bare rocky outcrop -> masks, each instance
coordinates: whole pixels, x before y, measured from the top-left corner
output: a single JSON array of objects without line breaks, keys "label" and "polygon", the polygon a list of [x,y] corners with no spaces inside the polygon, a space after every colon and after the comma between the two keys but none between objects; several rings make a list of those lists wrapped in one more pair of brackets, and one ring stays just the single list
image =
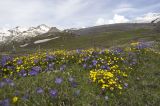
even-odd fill
[{"label": "bare rocky outcrop", "polygon": [[155,31],[159,33],[160,33],[160,18],[158,18],[154,20],[150,23],[154,24],[155,28]]},{"label": "bare rocky outcrop", "polygon": [[60,32],[60,30],[59,29],[55,27],[51,27],[49,31],[47,32]]}]

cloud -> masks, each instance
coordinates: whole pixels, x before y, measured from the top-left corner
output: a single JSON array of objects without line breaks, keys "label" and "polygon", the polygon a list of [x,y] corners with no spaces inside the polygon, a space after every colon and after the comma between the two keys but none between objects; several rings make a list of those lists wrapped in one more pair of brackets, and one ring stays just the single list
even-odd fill
[{"label": "cloud", "polygon": [[[81,18],[81,11],[85,11],[89,4],[88,0],[44,0],[29,0],[25,1],[19,0],[3,0],[5,1],[1,1],[0,6],[0,26],[5,26],[6,24],[12,26],[33,26],[41,24],[47,24],[51,26],[55,26],[62,27],[66,26],[67,27],[71,27],[77,23],[78,19],[82,19]],[[82,21],[84,20],[80,20],[81,22],[82,23],[86,23]]]},{"label": "cloud", "polygon": [[160,13],[155,13],[151,12],[146,14],[145,14],[138,17],[135,17],[131,19],[129,19],[122,15],[115,14],[113,18],[113,19],[98,18],[95,24],[96,25],[112,24],[119,23],[149,23],[154,20],[158,18],[160,18]]},{"label": "cloud", "polygon": [[63,1],[63,0],[59,2],[58,2],[56,6],[55,6],[53,10],[53,15],[57,18],[55,19],[61,20],[69,17],[70,16],[74,16],[74,14],[75,14],[84,9],[85,9],[86,5],[87,7],[87,2],[84,2],[84,0],[69,0]]},{"label": "cloud", "polygon": [[115,13],[122,13],[134,11],[137,10],[135,8],[127,7],[123,8],[119,8],[112,11]]},{"label": "cloud", "polygon": [[115,23],[127,22],[134,19],[137,17],[142,20],[143,14],[145,14],[149,12],[159,12],[160,8],[160,4],[159,0],[153,0],[148,1],[144,0],[138,1],[140,0],[131,0],[133,1],[127,0],[95,0],[2,0],[0,3],[0,27],[9,26],[15,27],[16,26],[35,26],[41,24],[46,24],[50,26],[54,26],[62,28],[80,27],[84,26],[86,27],[96,25],[108,24]]},{"label": "cloud", "polygon": [[96,22],[96,25],[111,24],[120,23],[126,23],[130,21],[129,19],[125,18],[126,17],[121,15],[115,14],[113,18],[114,19],[109,19],[109,20],[102,18],[98,18]]},{"label": "cloud", "polygon": [[98,18],[96,22],[96,25],[101,25],[106,24],[106,20],[102,18]]},{"label": "cloud", "polygon": [[113,19],[108,21],[109,24],[120,23],[125,23],[129,22],[129,19],[125,18],[126,17],[121,15],[115,14]]},{"label": "cloud", "polygon": [[120,4],[116,7],[117,8],[112,11],[116,14],[127,12],[135,11],[136,10],[131,4],[127,3],[122,3]]},{"label": "cloud", "polygon": [[1,20],[0,18],[0,23],[4,25],[7,24],[14,25],[18,24],[16,25],[25,25],[30,24],[28,25],[34,24],[40,20],[42,20],[44,16],[43,13],[44,11],[42,10],[45,10],[45,5],[44,7],[43,2],[36,0],[28,0],[28,3],[27,1],[13,0],[15,1],[11,0],[4,0],[6,1],[1,1],[0,6],[0,11],[1,15],[0,13]]}]

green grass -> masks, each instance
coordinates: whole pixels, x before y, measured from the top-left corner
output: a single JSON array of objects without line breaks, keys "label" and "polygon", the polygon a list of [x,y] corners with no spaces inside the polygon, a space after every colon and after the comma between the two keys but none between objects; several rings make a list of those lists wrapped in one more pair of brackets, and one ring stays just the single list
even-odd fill
[{"label": "green grass", "polygon": [[160,103],[160,83],[160,79],[159,81],[160,75],[160,70],[159,72],[160,66],[160,60],[159,56],[154,55],[150,54],[151,55],[146,55],[148,56],[146,62],[144,58],[143,62],[138,67],[138,68],[130,73],[129,82],[129,86],[127,90],[123,93],[121,97],[113,99],[113,104],[111,105],[115,105],[120,106],[118,105],[125,106],[158,106]]}]

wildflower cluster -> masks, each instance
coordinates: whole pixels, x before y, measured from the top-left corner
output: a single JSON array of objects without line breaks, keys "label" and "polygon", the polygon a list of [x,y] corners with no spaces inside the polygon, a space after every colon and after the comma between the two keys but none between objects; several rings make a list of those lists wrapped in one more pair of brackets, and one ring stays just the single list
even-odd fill
[{"label": "wildflower cluster", "polygon": [[[140,63],[142,59],[139,59],[144,57],[140,55],[144,55],[145,53],[150,51],[151,46],[152,45],[141,42],[134,42],[130,44],[132,45],[128,47],[123,50],[119,48],[113,49],[112,51],[106,52],[107,51],[100,52],[100,54],[102,53],[104,57],[100,56],[94,56],[99,58],[98,59],[94,59],[93,66],[97,66],[90,71],[90,77],[92,81],[100,85],[101,88],[107,90],[107,91],[120,90],[127,87],[128,86],[127,82],[127,78],[128,74],[131,70],[135,69],[138,64],[139,63]],[[103,57],[101,58],[98,57]]]},{"label": "wildflower cluster", "polygon": [[[116,51],[117,54],[113,55],[115,54],[113,53],[107,49],[102,50],[98,49],[94,50],[95,49],[89,49],[87,50],[75,50],[69,51],[63,50],[59,50],[52,52],[47,52],[37,53],[21,56],[15,57],[7,56],[3,56],[1,60],[0,69],[0,75],[5,78],[9,77],[13,77],[17,76],[22,77],[30,76],[34,76],[43,71],[47,71],[56,70],[64,71],[68,65],[69,66],[70,66],[74,64],[78,64],[88,70],[93,69],[101,68],[103,69],[107,69],[112,68],[108,66],[115,63],[111,60],[115,60],[116,61],[113,61],[118,63],[119,60],[123,60],[123,57],[121,57],[119,55],[119,51]],[[119,57],[115,57],[115,55],[119,56]],[[108,60],[107,62],[104,60]]]},{"label": "wildflower cluster", "polygon": [[118,88],[119,89],[121,90],[122,89],[124,85],[122,85],[126,82],[123,82],[123,77],[127,77],[127,73],[126,75],[123,71],[122,73],[119,69],[117,72],[111,72],[107,70],[98,69],[100,70],[96,70],[90,71],[90,76],[93,81],[94,82],[98,83],[101,87],[103,89],[107,89],[113,91],[113,90]]}]

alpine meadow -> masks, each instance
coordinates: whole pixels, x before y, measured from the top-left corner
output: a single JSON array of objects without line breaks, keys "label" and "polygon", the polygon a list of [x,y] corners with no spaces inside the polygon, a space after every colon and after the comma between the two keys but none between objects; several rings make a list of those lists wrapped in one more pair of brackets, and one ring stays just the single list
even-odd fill
[{"label": "alpine meadow", "polygon": [[111,0],[60,0],[62,1],[54,0],[29,0],[27,1],[15,0],[0,1],[0,10],[3,14],[0,19],[0,106],[159,106],[160,104],[160,10],[160,2],[157,0],[150,1],[140,0],[131,1],[127,0]]}]

